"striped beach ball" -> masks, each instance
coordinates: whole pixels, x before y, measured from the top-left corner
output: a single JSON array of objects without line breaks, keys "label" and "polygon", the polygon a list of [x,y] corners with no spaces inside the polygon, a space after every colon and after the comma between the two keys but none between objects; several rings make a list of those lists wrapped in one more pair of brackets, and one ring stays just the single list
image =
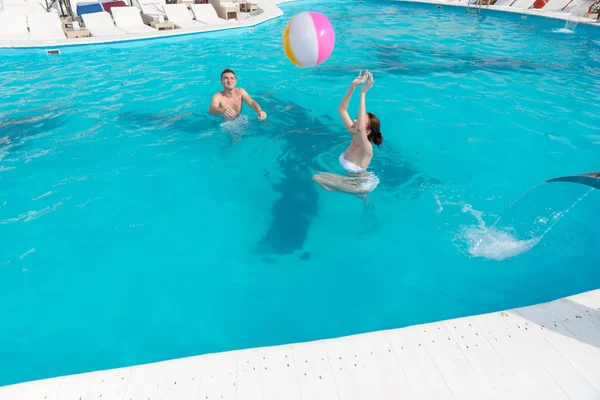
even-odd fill
[{"label": "striped beach ball", "polygon": [[335,42],[335,33],[329,20],[323,14],[316,12],[303,12],[293,16],[289,21],[284,31],[282,40],[283,44],[284,53],[293,64],[301,68],[310,67],[320,64],[326,60],[331,54],[333,50]]}]

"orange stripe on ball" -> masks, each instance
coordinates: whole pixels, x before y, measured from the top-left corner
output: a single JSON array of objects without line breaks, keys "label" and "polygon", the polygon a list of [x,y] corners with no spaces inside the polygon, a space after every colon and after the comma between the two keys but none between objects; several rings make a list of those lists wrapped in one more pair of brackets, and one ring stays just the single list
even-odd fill
[{"label": "orange stripe on ball", "polygon": [[298,67],[303,67],[296,58],[293,53],[289,42],[289,34],[291,19],[286,26],[286,27],[283,33],[283,37],[282,39],[284,52],[289,59],[294,64]]}]

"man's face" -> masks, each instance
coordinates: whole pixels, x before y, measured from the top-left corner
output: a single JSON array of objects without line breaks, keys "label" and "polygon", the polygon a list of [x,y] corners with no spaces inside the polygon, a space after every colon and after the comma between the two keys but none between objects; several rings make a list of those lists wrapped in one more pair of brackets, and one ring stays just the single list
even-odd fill
[{"label": "man's face", "polygon": [[229,72],[224,74],[221,78],[221,82],[224,88],[227,89],[231,89],[235,88],[236,82],[236,78],[234,74]]}]

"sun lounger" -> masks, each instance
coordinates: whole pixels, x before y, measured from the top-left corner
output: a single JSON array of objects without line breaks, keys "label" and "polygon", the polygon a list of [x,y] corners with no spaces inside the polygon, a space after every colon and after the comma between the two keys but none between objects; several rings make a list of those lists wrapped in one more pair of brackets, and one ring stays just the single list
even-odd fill
[{"label": "sun lounger", "polygon": [[166,14],[164,9],[165,1],[163,0],[134,0],[138,7],[142,13],[142,18],[144,22],[148,24],[153,21],[157,21],[161,18],[166,19]]},{"label": "sun lounger", "polygon": [[125,31],[116,27],[112,18],[107,12],[103,11],[98,13],[83,14],[82,19],[86,27],[90,32],[94,36],[103,36],[124,35]]},{"label": "sun lounger", "polygon": [[0,12],[3,12],[7,10],[15,10],[18,12],[23,12],[27,9],[29,9],[29,7],[26,1],[24,0],[0,0]]},{"label": "sun lounger", "polygon": [[87,14],[100,12],[104,11],[101,4],[99,3],[78,3],[76,9],[76,13],[81,19],[83,15]]},{"label": "sun lounger", "polygon": [[493,6],[497,6],[506,7],[510,6],[515,0],[497,0],[493,5]]},{"label": "sun lounger", "polygon": [[133,33],[156,32],[156,29],[144,24],[140,14],[140,10],[135,7],[116,7],[112,9],[112,13],[116,26],[129,34]]},{"label": "sun lounger", "polygon": [[9,12],[0,12],[0,40],[27,40],[28,36],[27,19],[25,13]]},{"label": "sun lounger", "polygon": [[26,5],[28,4],[27,1],[23,0],[3,0],[2,3],[3,6],[11,6]]},{"label": "sun lounger", "polygon": [[238,12],[239,8],[237,2],[229,1],[213,0],[209,0],[209,2],[214,8],[218,16],[221,18],[229,20],[238,20]]},{"label": "sun lounger", "polygon": [[27,14],[27,18],[30,32],[29,35],[29,40],[38,40],[42,41],[66,39],[66,36],[62,26],[62,23],[57,13],[53,12],[32,12]]},{"label": "sun lounger", "polygon": [[596,0],[586,0],[578,1],[574,0],[566,6],[562,11],[572,13],[576,15],[581,15],[591,13],[591,8],[596,2]]},{"label": "sun lounger", "polygon": [[9,12],[27,14],[32,10],[31,6],[24,0],[0,0],[0,12]]},{"label": "sun lounger", "polygon": [[61,12],[59,2],[57,1],[53,2],[49,0],[27,0],[29,6],[33,12],[50,12],[59,13],[59,17],[65,11],[65,6],[63,6],[63,12]]},{"label": "sun lounger", "polygon": [[497,0],[494,4],[489,7],[494,8],[513,10],[523,10],[528,9],[533,7],[535,0]]},{"label": "sun lounger", "polygon": [[118,0],[120,1],[113,1],[105,2],[101,4],[105,12],[111,13],[112,8],[119,7],[127,7],[127,5],[124,1]]},{"label": "sun lounger", "polygon": [[170,22],[174,23],[176,27],[181,28],[196,28],[201,27],[206,25],[201,22],[194,20],[191,13],[185,4],[165,4],[164,9]]},{"label": "sun lounger", "polygon": [[544,11],[560,11],[564,9],[567,5],[573,1],[571,0],[550,0],[546,2],[546,4],[541,7]]},{"label": "sun lounger", "polygon": [[212,25],[222,23],[234,22],[234,20],[227,20],[219,17],[216,12],[212,4],[192,4],[191,7],[195,19],[208,25]]},{"label": "sun lounger", "polygon": [[11,5],[4,4],[5,5],[0,5],[0,12],[12,13],[16,13],[27,14],[33,10],[30,4],[9,4]]}]

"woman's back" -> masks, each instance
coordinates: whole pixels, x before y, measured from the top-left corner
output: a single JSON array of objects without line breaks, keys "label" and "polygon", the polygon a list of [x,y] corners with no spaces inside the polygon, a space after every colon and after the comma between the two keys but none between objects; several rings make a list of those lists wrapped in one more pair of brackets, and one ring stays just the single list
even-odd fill
[{"label": "woman's back", "polygon": [[356,165],[363,169],[367,168],[371,160],[373,155],[373,151],[372,144],[368,141],[363,140],[363,139],[357,136],[362,134],[358,132],[352,135],[352,140],[349,146],[343,155],[346,160]]}]

